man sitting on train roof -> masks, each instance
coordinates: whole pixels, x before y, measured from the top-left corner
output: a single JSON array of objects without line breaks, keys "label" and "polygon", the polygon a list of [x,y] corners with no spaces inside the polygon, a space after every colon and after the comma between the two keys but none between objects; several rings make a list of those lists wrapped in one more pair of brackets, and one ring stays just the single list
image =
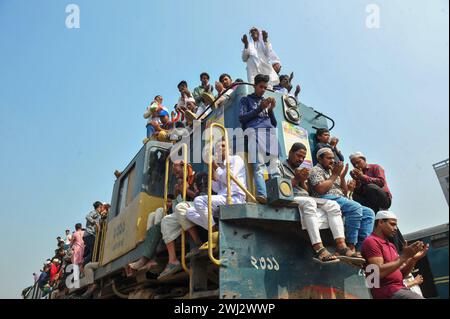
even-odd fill
[{"label": "man sitting on train roof", "polygon": [[[279,175],[278,169],[278,162],[279,146],[276,134],[277,121],[273,110],[276,105],[276,101],[273,97],[263,98],[266,91],[269,79],[267,75],[258,74],[255,78],[255,92],[240,99],[240,114],[239,118],[242,128],[248,136],[248,143],[246,143],[246,151],[249,155],[249,161],[253,169],[253,173],[256,190],[256,198],[260,204],[267,204],[267,196],[266,185],[264,177],[264,169],[267,165],[267,154],[270,154],[268,160],[269,164],[268,171],[270,178]],[[256,145],[256,150],[248,148]]]},{"label": "man sitting on train roof", "polygon": [[308,180],[312,196],[336,201],[340,205],[342,213],[345,219],[345,238],[350,249],[355,252],[356,250],[356,245],[360,246],[364,239],[368,237],[373,229],[375,214],[373,210],[347,198],[347,184],[345,178],[348,171],[348,164],[344,167],[343,162],[335,162],[335,156],[330,148],[324,147],[317,152],[317,156],[318,164],[312,169]]},{"label": "man sitting on train roof", "polygon": [[[186,113],[186,111],[190,111],[194,113],[195,115],[196,107],[196,102],[193,96],[190,91],[189,91],[187,82],[183,80],[177,86],[181,96],[180,97],[177,104],[176,109],[177,110],[183,113]],[[186,116],[184,120],[186,124]]]},{"label": "man sitting on train roof", "polygon": [[271,61],[274,54],[272,46],[268,40],[268,33],[265,31],[260,32],[256,27],[251,28],[249,33],[251,37],[250,42],[246,34],[242,37],[242,41],[244,44],[244,48],[242,52],[242,59],[247,65],[247,70],[248,82],[253,83],[256,75],[261,74],[267,75],[269,77],[268,84],[271,89],[273,87],[279,83],[278,75],[273,68]]},{"label": "man sitting on train roof", "polygon": [[[344,229],[341,210],[339,204],[335,201],[318,198],[309,197],[309,187],[307,182],[309,175],[309,170],[306,168],[300,168],[307,154],[307,149],[305,145],[301,143],[294,143],[289,152],[288,159],[279,167],[282,177],[286,178],[291,180],[294,190],[294,201],[298,204],[301,220],[302,227],[307,230],[311,241],[314,252],[313,261],[320,263],[335,263],[341,261],[348,262],[360,266],[366,261],[359,257],[347,247],[345,240]],[[332,255],[323,245],[320,235],[320,229],[329,227],[336,242],[336,255]]]},{"label": "man sitting on train roof", "polygon": [[289,95],[293,97],[297,100],[299,95],[301,91],[301,89],[300,85],[297,85],[296,90],[294,94],[291,94],[292,86],[291,82],[293,77],[293,73],[291,73],[291,76],[285,75],[281,75],[279,79],[280,79],[280,83],[277,85],[273,87],[274,91],[279,92],[283,94]]},{"label": "man sitting on train roof", "polygon": [[[352,193],[352,199],[359,203],[372,209],[376,213],[381,210],[386,210],[391,207],[392,199],[392,195],[388,186],[384,169],[379,164],[367,164],[366,157],[362,152],[356,152],[350,156],[350,160],[354,168],[350,173],[352,180],[348,183],[349,189]],[[404,240],[401,233],[398,229],[393,239],[393,243],[398,251],[401,252]]]},{"label": "man sitting on train roof", "polygon": [[344,157],[340,151],[339,149],[338,151],[337,145],[339,141],[339,139],[335,137],[331,138],[330,131],[326,128],[319,128],[316,132],[316,139],[318,143],[317,144],[315,152],[317,154],[318,151],[323,148],[328,148],[332,150],[335,157],[335,161],[336,163],[340,161],[342,162],[344,161]]},{"label": "man sitting on train roof", "polygon": [[153,136],[158,140],[161,141],[165,141],[167,140],[171,130],[174,128],[174,123],[170,120],[168,111],[164,110],[159,111],[158,115],[160,120],[158,124],[157,122],[152,122],[151,125],[153,126],[154,130]]},{"label": "man sitting on train roof", "polygon": [[159,117],[159,112],[162,110],[168,110],[162,104],[163,100],[163,96],[157,95],[147,108],[143,115],[145,119],[148,119],[146,127],[147,129],[147,138],[149,138],[153,135],[154,131],[154,128],[155,124],[160,122]]},{"label": "man sitting on train roof", "polygon": [[372,265],[378,268],[379,279],[376,275],[377,272],[367,272],[367,280],[375,275],[374,282],[369,283],[374,284],[378,283],[378,287],[372,284],[371,292],[374,299],[425,299],[405,286],[403,281],[411,272],[419,260],[426,256],[429,246],[420,241],[404,247],[400,257],[395,247],[388,239],[394,236],[397,231],[397,218],[394,213],[387,211],[379,211],[376,217],[375,228],[373,232],[363,243],[361,252],[363,256],[367,261],[368,266]]},{"label": "man sitting on train roof", "polygon": [[[222,139],[215,145],[216,157],[212,163],[213,173],[212,180],[213,178],[212,188],[217,195],[212,195],[211,199],[212,203],[212,210],[213,216],[218,217],[219,207],[227,204],[227,188],[226,171],[225,167],[226,163],[226,155],[231,151],[226,148],[226,143],[224,139]],[[196,196],[194,200],[194,207],[187,208],[186,216],[189,220],[205,229],[208,229],[208,196],[206,195]],[[239,155],[229,155],[230,174],[236,178],[245,188],[246,186],[246,169],[244,161]],[[231,181],[231,200],[232,204],[240,204],[246,202],[246,194],[235,182]]]},{"label": "man sitting on train roof", "polygon": [[215,104],[215,107],[220,107],[225,104],[225,102],[229,100],[232,94],[237,86],[233,83],[231,76],[225,73],[219,77],[219,81],[215,83],[215,87],[218,93],[217,97],[215,98],[218,98]]},{"label": "man sitting on train roof", "polygon": [[205,72],[201,73],[200,78],[201,84],[197,87],[193,91],[192,95],[195,100],[195,102],[198,107],[196,113],[200,114],[204,112],[207,105],[204,101],[203,99],[203,95],[206,94],[213,94],[213,90],[214,90],[213,86],[209,83],[210,77],[208,73]]}]

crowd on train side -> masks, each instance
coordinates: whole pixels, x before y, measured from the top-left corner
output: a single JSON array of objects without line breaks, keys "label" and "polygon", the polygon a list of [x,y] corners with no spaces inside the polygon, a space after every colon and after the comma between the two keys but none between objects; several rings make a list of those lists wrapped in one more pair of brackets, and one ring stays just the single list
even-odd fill
[{"label": "crowd on train side", "polygon": [[[81,223],[77,223],[73,232],[67,228],[63,237],[59,236],[56,239],[57,243],[55,252],[53,257],[46,260],[39,274],[33,272],[33,278],[34,282],[43,292],[43,297],[48,298],[57,294],[64,294],[67,290],[66,282],[67,276],[73,273],[73,280],[70,279],[76,289],[80,279],[84,274],[84,266],[90,263],[92,260],[94,249],[95,239],[102,227],[102,221],[106,219],[110,208],[110,204],[97,201],[93,205],[93,210],[86,215],[86,219],[85,228]],[[72,270],[68,271],[68,265],[72,265]]]}]

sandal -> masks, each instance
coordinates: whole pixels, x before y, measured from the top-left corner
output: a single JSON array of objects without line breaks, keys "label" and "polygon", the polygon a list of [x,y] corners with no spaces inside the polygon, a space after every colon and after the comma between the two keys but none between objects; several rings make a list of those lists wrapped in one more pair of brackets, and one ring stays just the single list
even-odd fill
[{"label": "sandal", "polygon": [[356,266],[363,266],[366,262],[366,261],[361,255],[356,252],[354,252],[348,247],[346,247],[341,249],[337,249],[336,253],[335,254],[338,259]]},{"label": "sandal", "polygon": [[323,247],[317,251],[314,252],[314,254],[313,261],[317,263],[324,264],[331,264],[340,262],[340,260],[333,255],[324,247]]},{"label": "sandal", "polygon": [[167,265],[163,272],[159,275],[157,279],[160,280],[165,279],[163,278],[169,277],[174,274],[182,270],[181,264],[179,263],[175,264],[167,264]]}]

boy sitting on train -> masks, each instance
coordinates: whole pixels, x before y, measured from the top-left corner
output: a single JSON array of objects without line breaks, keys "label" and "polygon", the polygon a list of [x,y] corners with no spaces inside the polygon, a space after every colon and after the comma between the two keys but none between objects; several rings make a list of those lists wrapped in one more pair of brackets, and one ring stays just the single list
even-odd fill
[{"label": "boy sitting on train", "polygon": [[331,137],[330,132],[327,128],[319,128],[321,129],[317,129],[316,134],[317,143],[316,150],[316,154],[321,149],[325,147],[331,149],[335,157],[335,162],[342,162],[344,161],[344,157],[340,151],[337,147],[339,140],[337,137]]},{"label": "boy sitting on train", "polygon": [[[243,129],[248,137],[248,143],[246,143],[246,150],[249,155],[249,161],[252,165],[255,185],[256,189],[256,198],[260,204],[267,204],[267,193],[263,170],[267,162],[269,162],[268,171],[270,178],[279,175],[277,167],[279,162],[278,158],[279,150],[278,140],[276,134],[277,121],[273,110],[276,106],[276,102],[274,98],[263,98],[268,85],[269,79],[267,75],[258,74],[255,78],[255,92],[244,97],[240,100],[240,113],[239,120]],[[256,146],[256,150],[250,150],[249,146]],[[269,161],[266,160],[266,154],[269,154]]]},{"label": "boy sitting on train", "polygon": [[[222,138],[216,145],[216,153],[217,159],[212,161],[213,173],[213,177],[212,190],[218,195],[212,195],[212,212],[214,217],[218,217],[219,207],[227,204],[227,182],[225,164],[226,154],[230,150],[226,150],[226,142]],[[208,229],[208,195],[202,195],[195,198],[193,207],[188,208],[186,214],[187,219],[205,229]],[[243,159],[238,155],[229,155],[230,173],[246,188],[246,168]],[[232,204],[240,204],[246,202],[246,194],[235,182],[231,181],[231,196]],[[213,219],[213,225],[215,224]]]},{"label": "boy sitting on train", "polygon": [[[298,205],[300,214],[302,227],[307,230],[311,241],[314,252],[313,261],[323,264],[334,263],[342,261],[357,265],[363,265],[365,260],[356,256],[347,246],[345,241],[344,228],[340,206],[334,201],[310,197],[308,184],[309,170],[306,168],[300,168],[307,154],[307,149],[305,145],[301,143],[294,143],[289,152],[288,159],[283,163],[279,167],[282,177],[286,178],[291,180],[295,197],[294,200]],[[336,254],[332,255],[324,246],[320,234],[320,229],[329,227],[336,242]]]}]

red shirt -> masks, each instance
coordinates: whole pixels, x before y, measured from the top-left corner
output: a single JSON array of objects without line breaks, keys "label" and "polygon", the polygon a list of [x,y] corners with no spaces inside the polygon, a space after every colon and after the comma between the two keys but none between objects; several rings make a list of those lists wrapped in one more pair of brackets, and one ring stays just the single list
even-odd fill
[{"label": "red shirt", "polygon": [[[396,261],[399,257],[395,246],[388,241],[377,236],[377,235],[373,233],[368,237],[366,238],[362,245],[361,252],[363,257],[367,260],[374,257],[382,257],[385,263]],[[397,270],[388,275],[380,280],[380,288],[371,288],[372,295],[374,299],[390,299],[395,292],[405,287],[403,283],[403,275],[399,268]]]},{"label": "red shirt", "polygon": [[390,199],[392,199],[392,195],[387,184],[387,183],[384,170],[380,165],[374,164],[367,164],[367,167],[363,170],[363,174],[365,175],[362,180],[357,180],[357,184],[356,187],[355,192],[359,192],[358,191],[362,184],[374,184],[378,186],[384,190],[388,195]]},{"label": "red shirt", "polygon": [[60,268],[60,267],[57,266],[53,263],[52,262],[50,269],[50,281],[54,281],[57,274],[58,276]]}]

